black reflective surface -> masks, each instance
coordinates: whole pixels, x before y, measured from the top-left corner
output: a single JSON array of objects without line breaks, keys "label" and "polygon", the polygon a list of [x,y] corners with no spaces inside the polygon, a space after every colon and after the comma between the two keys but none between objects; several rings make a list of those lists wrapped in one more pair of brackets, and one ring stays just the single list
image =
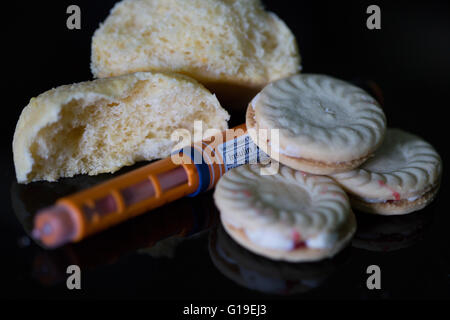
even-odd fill
[{"label": "black reflective surface", "polygon": [[[8,227],[7,233],[2,232],[3,244],[9,243],[10,255],[2,267],[8,276],[2,283],[9,297],[72,298],[128,298],[187,299],[264,298],[277,299],[368,298],[448,298],[448,252],[443,251],[448,246],[446,233],[435,233],[448,218],[438,210],[439,200],[420,212],[404,216],[386,217],[373,216],[357,212],[358,230],[351,244],[334,258],[315,263],[289,263],[272,261],[254,254],[241,247],[226,234],[218,219],[218,212],[214,205],[211,192],[192,199],[185,198],[137,218],[76,244],[71,244],[56,250],[45,250],[28,238],[34,212],[39,208],[51,204],[56,198],[107,179],[111,175],[106,174],[95,177],[82,176],[62,180],[57,184],[42,182],[22,186],[13,181],[10,187],[12,210],[3,217],[2,228]],[[82,290],[78,292],[66,290],[66,268],[73,264],[79,265],[82,271]],[[366,286],[366,268],[374,263],[382,269],[382,291],[369,291]],[[121,170],[118,174],[139,166]]]},{"label": "black reflective surface", "polygon": [[[5,41],[12,47],[6,68],[9,78],[6,103],[3,107],[1,165],[0,259],[1,297],[16,298],[133,298],[194,300],[199,299],[269,299],[273,300],[330,299],[367,299],[450,298],[450,246],[448,202],[449,196],[446,164],[448,160],[448,92],[450,81],[450,5],[444,1],[410,1],[382,2],[382,30],[370,31],[365,28],[367,2],[350,1],[346,3],[302,1],[294,11],[292,1],[266,1],[267,7],[282,17],[297,36],[305,72],[327,73],[347,80],[372,79],[381,87],[389,125],[414,132],[433,144],[444,160],[444,174],[440,191],[435,201],[422,211],[404,217],[376,217],[357,213],[358,231],[351,245],[333,259],[317,263],[300,264],[278,263],[255,255],[242,248],[230,239],[218,222],[218,214],[210,193],[191,199],[184,199],[127,222],[78,244],[73,244],[54,251],[45,250],[28,238],[33,213],[61,196],[110,178],[107,174],[94,177],[81,176],[55,183],[35,183],[24,186],[16,183],[11,150],[12,135],[20,112],[31,97],[58,85],[90,79],[89,62],[91,34],[105,17],[115,1],[41,1],[24,7],[14,4],[8,12]],[[82,7],[83,19],[82,30],[74,32],[65,29],[65,9],[71,3],[77,3]],[[82,272],[82,291],[69,291],[66,287],[66,267],[71,264],[80,265]],[[369,291],[366,286],[366,267],[379,264],[382,274],[382,290]],[[239,124],[244,120],[243,113],[233,110],[231,125]]]}]

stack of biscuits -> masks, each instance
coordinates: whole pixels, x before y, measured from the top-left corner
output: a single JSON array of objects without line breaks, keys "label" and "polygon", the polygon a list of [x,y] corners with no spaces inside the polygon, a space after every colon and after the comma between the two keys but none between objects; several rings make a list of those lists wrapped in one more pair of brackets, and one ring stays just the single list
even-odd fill
[{"label": "stack of biscuits", "polygon": [[272,82],[256,95],[247,108],[246,123],[249,135],[256,144],[271,157],[272,161],[269,165],[256,164],[243,166],[229,172],[219,181],[214,195],[226,231],[240,244],[256,253],[274,259],[290,261],[314,261],[333,256],[348,244],[356,230],[355,218],[351,208],[378,215],[402,215],[422,209],[434,199],[439,187],[442,168],[440,156],[431,145],[419,137],[399,129],[387,128],[385,114],[377,101],[361,88],[326,75],[308,74],[298,74]]},{"label": "stack of biscuits", "polygon": [[[361,88],[326,75],[300,74],[300,58],[294,35],[280,18],[264,9],[260,0],[123,0],[115,5],[93,36],[91,70],[97,80],[58,87],[33,98],[22,112],[14,134],[13,149],[17,179],[21,183],[43,180],[54,181],[79,174],[96,174],[113,171],[142,160],[151,160],[169,156],[174,144],[170,135],[177,129],[193,136],[195,121],[202,121],[204,132],[211,128],[225,130],[230,116],[225,109],[246,108],[246,124],[250,137],[272,160],[267,164],[247,164],[229,171],[219,181],[214,196],[225,230],[241,245],[258,254],[276,260],[297,261],[313,261],[334,256],[348,244],[357,228],[352,208],[381,215],[404,214],[419,210],[432,201],[438,190],[442,167],[440,157],[431,145],[414,135],[398,129],[386,129],[386,118],[378,102]],[[261,139],[261,131],[271,132]]]}]

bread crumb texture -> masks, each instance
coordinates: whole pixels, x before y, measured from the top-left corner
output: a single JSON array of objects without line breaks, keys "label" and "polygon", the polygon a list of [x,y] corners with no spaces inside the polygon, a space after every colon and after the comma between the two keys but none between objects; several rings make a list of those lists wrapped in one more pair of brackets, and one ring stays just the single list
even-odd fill
[{"label": "bread crumb texture", "polygon": [[91,68],[95,77],[114,76],[139,71],[171,71],[186,74],[205,84],[218,82],[236,84],[254,87],[260,87],[272,81],[297,73],[300,69],[300,60],[295,38],[285,23],[273,13],[264,10],[260,0],[125,0],[115,5],[107,19],[94,34],[92,42],[92,57]]},{"label": "bread crumb texture", "polygon": [[77,174],[86,174],[93,175],[106,172],[114,172],[122,167],[143,160],[150,160],[169,156],[175,144],[170,137],[176,129],[186,129],[193,135],[194,121],[202,121],[203,131],[211,128],[222,130],[227,128],[228,113],[221,107],[216,97],[195,80],[181,75],[145,72],[62,86],[48,91],[31,100],[22,112],[16,127],[13,143],[14,161],[18,183],[25,183],[40,180],[56,181],[59,177],[71,177]]}]

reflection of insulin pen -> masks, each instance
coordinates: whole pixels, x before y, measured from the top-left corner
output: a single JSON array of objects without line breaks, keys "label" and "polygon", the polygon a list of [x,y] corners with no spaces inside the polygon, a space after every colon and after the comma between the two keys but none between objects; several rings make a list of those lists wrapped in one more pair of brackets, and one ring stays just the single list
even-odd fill
[{"label": "reflection of insulin pen", "polygon": [[[34,221],[33,237],[41,241],[45,246],[53,248],[69,242],[77,242],[88,236],[155,208],[185,196],[194,196],[213,187],[222,175],[231,168],[245,163],[262,161],[268,157],[252,141],[246,131],[245,125],[241,125],[233,129],[228,130],[210,139],[183,149],[179,152],[165,159],[157,161],[93,187],[58,200],[54,206],[40,210],[36,215]],[[175,156],[180,161],[173,161]]]}]

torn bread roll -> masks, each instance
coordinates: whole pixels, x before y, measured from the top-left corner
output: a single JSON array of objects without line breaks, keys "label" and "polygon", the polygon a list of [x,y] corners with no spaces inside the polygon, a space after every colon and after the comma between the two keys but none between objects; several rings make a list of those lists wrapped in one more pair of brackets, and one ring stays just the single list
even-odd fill
[{"label": "torn bread roll", "polygon": [[[18,183],[25,183],[40,180],[56,181],[59,177],[71,177],[78,174],[86,174],[93,175],[106,172],[113,172],[124,166],[143,160],[150,160],[168,156],[178,141],[172,141],[171,136],[175,129],[186,129],[193,136],[195,121],[201,121],[203,132],[209,129],[225,130],[227,126],[228,114],[220,105],[216,97],[195,80],[182,75],[145,72],[62,86],[48,91],[32,99],[22,112],[16,127],[13,143],[14,161]],[[191,142],[185,138],[186,144]]]},{"label": "torn bread roll", "polygon": [[219,95],[229,100],[247,98],[247,103],[266,83],[297,73],[300,69],[300,59],[295,38],[284,22],[273,13],[264,10],[260,0],[125,0],[116,4],[105,21],[94,34],[92,41],[91,69],[95,77],[115,76],[140,71],[170,71],[185,74],[194,78]]}]

